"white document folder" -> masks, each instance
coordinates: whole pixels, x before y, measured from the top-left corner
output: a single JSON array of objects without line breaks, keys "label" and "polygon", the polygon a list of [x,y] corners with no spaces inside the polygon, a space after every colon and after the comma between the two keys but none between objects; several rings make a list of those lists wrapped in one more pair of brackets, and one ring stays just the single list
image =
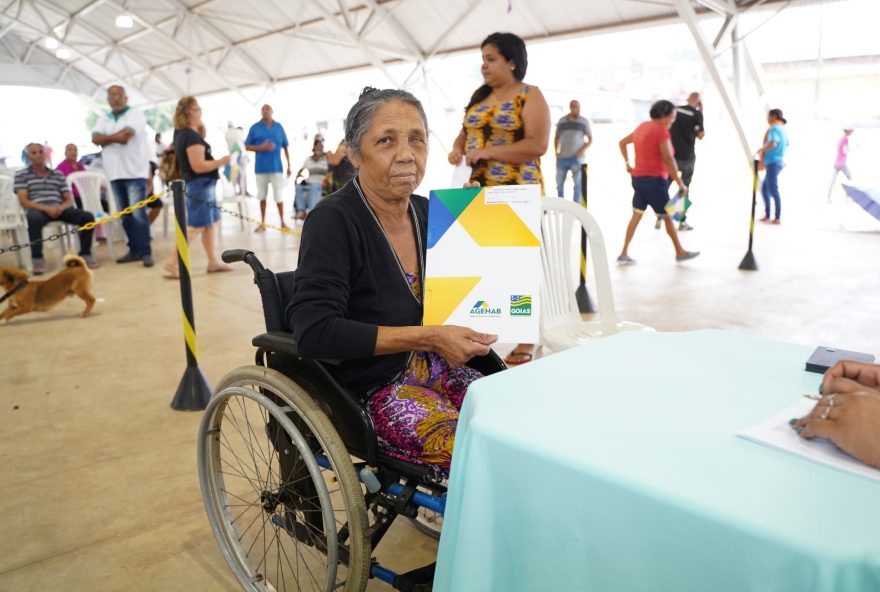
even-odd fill
[{"label": "white document folder", "polygon": [[424,325],[459,325],[498,335],[501,343],[537,343],[539,335],[540,280],[541,274],[540,251],[540,185],[519,185],[430,191],[425,289]]}]

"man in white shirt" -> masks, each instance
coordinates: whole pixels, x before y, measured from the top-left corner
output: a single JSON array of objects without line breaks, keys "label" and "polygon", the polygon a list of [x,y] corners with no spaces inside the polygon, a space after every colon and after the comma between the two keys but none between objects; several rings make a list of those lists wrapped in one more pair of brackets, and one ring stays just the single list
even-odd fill
[{"label": "man in white shirt", "polygon": [[[111,111],[100,118],[92,134],[92,141],[102,147],[102,163],[120,210],[130,206],[143,199],[152,188],[152,177],[150,173],[150,154],[153,148],[146,134],[146,121],[143,113],[128,106],[124,88],[114,84],[107,90],[107,98]],[[146,268],[153,265],[150,242],[149,219],[143,207],[122,218],[124,229],[128,238],[129,253],[116,261],[119,263],[141,261]]]}]

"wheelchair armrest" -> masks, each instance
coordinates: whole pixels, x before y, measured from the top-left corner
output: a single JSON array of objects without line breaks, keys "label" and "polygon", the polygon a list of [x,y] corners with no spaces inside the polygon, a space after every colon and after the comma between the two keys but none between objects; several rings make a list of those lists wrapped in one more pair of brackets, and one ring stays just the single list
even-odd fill
[{"label": "wheelchair armrest", "polygon": [[292,333],[274,331],[258,335],[252,339],[252,344],[257,347],[269,351],[299,356],[297,344]]},{"label": "wheelchair armrest", "polygon": [[[297,342],[294,338],[292,333],[275,331],[271,331],[263,334],[258,335],[252,339],[252,344],[261,349],[272,352],[293,355],[299,357]],[[319,361],[327,364],[338,365],[341,360],[331,359],[320,359]]]},{"label": "wheelchair armrest", "polygon": [[505,363],[495,351],[490,349],[489,353],[485,356],[481,356],[473,358],[465,365],[480,372],[484,375],[487,376],[506,369],[508,368]]}]

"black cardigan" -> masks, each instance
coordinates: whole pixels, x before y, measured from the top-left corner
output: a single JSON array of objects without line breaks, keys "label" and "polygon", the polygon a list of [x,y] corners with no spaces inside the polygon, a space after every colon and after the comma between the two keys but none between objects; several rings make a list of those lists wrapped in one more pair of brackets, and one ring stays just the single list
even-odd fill
[{"label": "black cardigan", "polygon": [[[423,312],[422,305],[414,296],[402,273],[389,241],[353,181],[332,195],[319,202],[304,223],[292,298],[286,309],[287,319],[297,341],[300,354],[310,358],[341,360],[340,364],[325,364],[331,375],[365,401],[374,389],[392,381],[406,366],[410,353],[374,356],[378,326],[421,326]],[[420,277],[423,283],[427,228],[427,198],[413,195],[410,199],[410,213],[415,212],[417,233],[420,237]]]}]

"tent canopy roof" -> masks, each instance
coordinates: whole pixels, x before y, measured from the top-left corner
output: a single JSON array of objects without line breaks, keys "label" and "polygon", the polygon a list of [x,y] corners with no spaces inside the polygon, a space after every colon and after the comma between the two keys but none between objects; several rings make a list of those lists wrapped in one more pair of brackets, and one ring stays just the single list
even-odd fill
[{"label": "tent canopy roof", "polygon": [[[497,0],[244,0],[153,0],[149,3],[120,0],[6,0],[0,21],[0,83],[61,87],[83,95],[100,95],[108,84],[123,83],[134,103],[154,103],[177,99],[187,94],[199,95],[260,86],[347,70],[401,63],[420,64],[432,56],[474,49],[491,30],[512,31],[530,41],[677,21],[676,9],[664,0]],[[691,0],[699,14],[724,14],[776,4],[784,6],[783,0]],[[130,17],[131,28],[118,27],[120,17]],[[46,45],[48,36],[57,41],[57,48]]]}]

